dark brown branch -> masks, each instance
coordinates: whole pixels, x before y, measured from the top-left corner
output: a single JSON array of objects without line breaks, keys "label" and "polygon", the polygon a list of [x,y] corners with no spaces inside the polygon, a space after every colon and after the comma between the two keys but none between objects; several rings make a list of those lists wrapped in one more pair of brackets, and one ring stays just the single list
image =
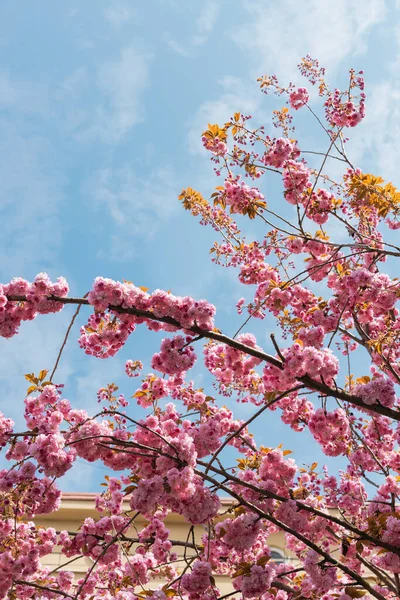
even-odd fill
[{"label": "dark brown branch", "polygon": [[47,586],[41,585],[31,581],[16,580],[13,582],[17,585],[24,585],[32,587],[39,590],[46,591],[63,596],[63,597],[72,599],[75,598],[71,595],[61,590],[55,589],[52,588]]},{"label": "dark brown branch", "polygon": [[[120,314],[128,314],[149,320],[162,322],[206,338],[223,343],[244,353],[255,357],[282,370],[283,366],[282,361],[275,357],[255,348],[250,347],[217,331],[209,331],[201,328],[196,325],[189,328],[182,326],[179,322],[169,316],[161,317],[156,316],[152,312],[134,308],[126,308],[110,305],[107,309]],[[362,399],[339,388],[332,388],[324,383],[317,381],[307,375],[297,378],[300,382],[304,383],[307,387],[324,395],[334,397],[350,403],[369,412],[380,414],[388,417],[396,421],[400,421],[400,411],[395,410],[378,404],[372,405],[365,404]],[[48,300],[62,303],[63,304],[71,304],[90,305],[86,298],[67,297],[63,298],[49,295]],[[11,295],[7,297],[9,301],[23,302],[26,301],[26,296],[17,296]]]},{"label": "dark brown branch", "polygon": [[282,399],[289,394],[294,392],[302,388],[302,385],[298,385],[286,391],[267,403],[263,406],[251,417],[240,426],[237,430],[233,432],[227,437],[223,443],[215,452],[212,456],[205,471],[206,475],[209,470],[212,464],[217,457],[231,440],[235,437],[239,435],[243,430],[257,418],[267,409],[273,404],[277,402]]},{"label": "dark brown branch", "polygon": [[[326,520],[330,521],[351,532],[357,536],[360,541],[365,540],[396,554],[399,555],[400,551],[396,546],[377,538],[341,519],[316,508],[303,503],[299,500],[295,499],[296,504],[299,510],[303,510]],[[290,499],[252,484],[244,481],[229,473],[225,470],[214,466],[209,462],[198,460],[198,465],[208,470],[205,472],[195,468],[196,474],[205,479],[211,481],[219,487],[223,484],[211,478],[207,475],[207,471],[211,470],[215,475],[219,475],[225,478],[225,480],[258,493],[260,496],[264,496],[282,502],[286,502]],[[148,446],[136,442],[134,443],[116,439],[111,436],[92,436],[95,437],[109,437],[113,446],[106,444],[104,446],[115,452],[120,452],[130,454],[130,451],[125,448],[130,447],[135,447],[141,449],[150,450]],[[157,454],[179,462],[179,459],[164,452],[157,448],[151,449]]]},{"label": "dark brown branch", "polygon": [[[376,591],[366,580],[344,564],[336,559],[302,534],[296,531],[270,514],[265,512],[250,502],[240,497],[240,495],[222,484],[219,484],[219,488],[238,500],[242,504],[261,517],[269,521],[284,531],[292,535],[322,557],[327,562],[338,568],[349,576],[366,590],[373,596],[379,600],[385,600],[383,595]],[[204,478],[213,483],[217,483],[213,478],[203,474]]]},{"label": "dark brown branch", "polygon": [[[299,500],[295,499],[296,504],[299,510],[303,510],[326,520],[333,522],[358,536],[361,541],[366,540],[395,554],[400,555],[400,549],[393,545],[371,535],[344,521],[333,515],[324,512],[312,506],[305,504]],[[286,502],[290,499],[275,493],[258,487],[248,482],[246,482],[229,473],[214,466],[210,466],[211,471],[216,474],[224,477],[235,484],[253,491],[262,496],[276,500],[280,502]],[[197,460],[198,464],[203,467],[209,466],[208,462]],[[201,476],[207,478],[206,474],[202,471],[195,469],[196,473]]]}]

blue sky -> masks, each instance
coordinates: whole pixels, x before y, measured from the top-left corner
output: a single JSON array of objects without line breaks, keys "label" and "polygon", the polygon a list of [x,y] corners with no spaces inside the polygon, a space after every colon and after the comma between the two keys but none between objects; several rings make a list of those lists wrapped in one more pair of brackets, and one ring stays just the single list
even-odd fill
[{"label": "blue sky", "polygon": [[[176,201],[182,188],[191,185],[208,197],[216,183],[208,157],[202,149],[200,137],[208,122],[224,122],[237,110],[267,122],[273,105],[259,90],[255,79],[266,73],[302,83],[295,66],[307,52],[327,67],[328,80],[340,87],[350,67],[366,70],[367,116],[348,148],[352,161],[395,182],[399,149],[400,44],[399,3],[380,0],[337,0],[333,3],[314,0],[215,0],[83,1],[15,3],[0,1],[0,169],[1,189],[0,282],[17,275],[31,279],[40,271],[67,276],[73,296],[86,293],[96,275],[132,280],[139,285],[207,298],[217,304],[217,325],[231,335],[241,323],[234,306],[238,298],[250,293],[236,282],[234,272],[210,265],[208,252],[214,238],[213,232],[201,227]],[[0,410],[20,422],[26,383],[23,374],[52,366],[73,310],[65,309],[62,313],[27,323],[13,340],[0,340]],[[158,346],[160,338],[145,331],[135,332],[124,352],[106,363],[83,355],[75,343],[79,333],[76,327],[64,356],[58,379],[66,384],[65,394],[77,406],[96,410],[96,389],[113,380],[129,395],[136,389],[124,376],[125,358],[148,360]],[[294,451],[297,462],[311,463],[319,455],[311,439],[293,434],[275,418],[256,427],[257,440],[271,446],[282,442]],[[64,488],[93,492],[104,473],[101,467],[78,464],[65,480]],[[272,320],[249,328],[257,332],[259,343],[268,349]],[[299,126],[310,148],[316,149],[314,124],[302,117]],[[194,372],[196,385],[209,385],[198,367]],[[250,416],[252,408],[234,405],[240,416]],[[265,194],[270,197],[275,191],[273,182]],[[251,226],[243,227],[251,239]]]}]

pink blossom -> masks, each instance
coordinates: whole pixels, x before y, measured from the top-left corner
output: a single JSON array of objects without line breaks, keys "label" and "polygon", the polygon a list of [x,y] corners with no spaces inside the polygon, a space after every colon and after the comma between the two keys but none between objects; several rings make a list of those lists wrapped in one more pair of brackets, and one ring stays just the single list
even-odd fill
[{"label": "pink blossom", "polygon": [[264,594],[270,587],[275,574],[274,570],[271,566],[267,565],[264,567],[257,565],[251,566],[249,574],[237,578],[234,582],[235,588],[240,590],[244,598],[258,598]]},{"label": "pink blossom", "polygon": [[195,593],[196,594],[201,593],[205,591],[210,587],[211,583],[210,577],[212,573],[210,564],[206,562],[202,561],[196,561],[193,565],[191,573],[184,574],[182,578],[182,587],[191,594]]},{"label": "pink blossom", "polygon": [[296,110],[297,110],[309,102],[309,95],[307,89],[303,87],[301,87],[296,90],[292,92],[289,97],[290,106]]}]

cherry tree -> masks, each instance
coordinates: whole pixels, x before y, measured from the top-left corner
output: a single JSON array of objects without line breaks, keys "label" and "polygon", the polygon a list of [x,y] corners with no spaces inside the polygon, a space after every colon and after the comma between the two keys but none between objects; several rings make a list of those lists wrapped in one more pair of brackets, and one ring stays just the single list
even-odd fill
[{"label": "cherry tree", "polygon": [[[259,79],[261,91],[276,97],[279,108],[273,111],[272,127],[252,127],[252,117],[237,112],[225,125],[209,125],[201,140],[209,152],[219,184],[208,200],[189,187],[179,197],[186,209],[219,237],[210,251],[213,264],[235,269],[249,299],[237,298],[237,311],[243,315],[243,325],[232,338],[219,331],[215,306],[206,301],[98,277],[88,295],[71,298],[65,278],[53,282],[42,272],[31,283],[18,277],[0,287],[0,336],[11,339],[23,323],[71,304],[78,306],[52,372],[25,375],[30,384],[24,403],[25,429],[18,432],[7,415],[0,418],[0,442],[10,466],[0,472],[0,597],[20,600],[66,598],[70,600],[168,598],[215,600],[229,597],[274,600],[377,598],[390,600],[400,596],[400,463],[399,442],[400,320],[397,305],[400,283],[393,275],[400,250],[393,232],[400,227],[400,193],[389,183],[354,166],[347,153],[349,131],[363,120],[365,108],[363,73],[351,70],[346,91],[331,90],[317,61],[307,56],[298,66],[309,87],[282,86],[274,76]],[[97,392],[103,408],[93,415],[64,399],[62,384],[56,381],[56,370],[79,310],[90,312],[79,338],[80,351],[103,360],[116,354],[139,326],[166,334],[151,360],[152,373],[145,374],[139,359],[126,362],[127,377],[142,377],[131,402],[143,408],[146,414],[140,421],[114,383]],[[95,497],[99,520],[85,519],[78,533],[35,527],[34,517],[58,510],[61,494],[57,483],[79,458],[89,462],[99,461],[111,470],[104,492]],[[272,411],[294,432],[309,431],[326,456],[335,457],[345,467],[333,474],[316,464],[300,469],[284,449],[257,445],[251,431],[253,422]],[[314,121],[327,143],[325,152],[306,150],[296,138],[293,122],[299,111]],[[296,564],[273,563],[268,538],[278,531],[284,532],[287,546],[297,558]],[[264,318],[273,316],[276,330],[271,333],[271,354],[262,348],[251,330]],[[188,525],[188,537],[172,540],[165,521],[170,512],[179,513]],[[50,572],[39,560],[59,544],[66,564]],[[76,582],[67,567],[81,555],[92,558],[92,567]],[[189,374],[198,360],[215,385],[199,390]],[[236,400],[255,406],[248,421],[235,418]],[[238,227],[257,223],[258,239],[247,241]],[[229,576],[233,590],[225,595],[217,588],[216,575]],[[280,189],[277,202],[267,196],[271,184]],[[192,533],[198,524],[204,527],[201,542]],[[134,527],[140,514],[146,518],[145,528]],[[221,505],[221,498],[230,498],[231,506]]]}]

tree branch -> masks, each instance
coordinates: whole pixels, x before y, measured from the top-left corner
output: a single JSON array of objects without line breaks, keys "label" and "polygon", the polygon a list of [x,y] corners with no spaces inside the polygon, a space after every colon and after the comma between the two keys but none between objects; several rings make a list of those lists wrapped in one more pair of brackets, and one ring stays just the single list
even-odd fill
[{"label": "tree branch", "polygon": [[[217,331],[209,331],[201,328],[196,325],[189,328],[182,326],[179,322],[169,316],[161,317],[156,316],[152,312],[134,308],[126,308],[110,305],[108,310],[121,314],[128,314],[153,321],[159,321],[174,326],[178,329],[181,329],[209,339],[223,343],[244,353],[255,357],[282,370],[283,366],[282,361],[256,348],[252,348]],[[380,414],[388,417],[396,421],[400,421],[400,411],[395,410],[378,404],[372,405],[365,404],[360,397],[346,392],[342,389],[338,388],[332,388],[324,383],[317,381],[307,375],[297,378],[299,382],[304,383],[307,387],[324,395],[334,397],[343,400],[369,412]],[[47,300],[68,304],[90,305],[86,298],[48,296]],[[22,302],[27,302],[26,296],[21,296],[11,295],[7,297],[9,301]]]}]

